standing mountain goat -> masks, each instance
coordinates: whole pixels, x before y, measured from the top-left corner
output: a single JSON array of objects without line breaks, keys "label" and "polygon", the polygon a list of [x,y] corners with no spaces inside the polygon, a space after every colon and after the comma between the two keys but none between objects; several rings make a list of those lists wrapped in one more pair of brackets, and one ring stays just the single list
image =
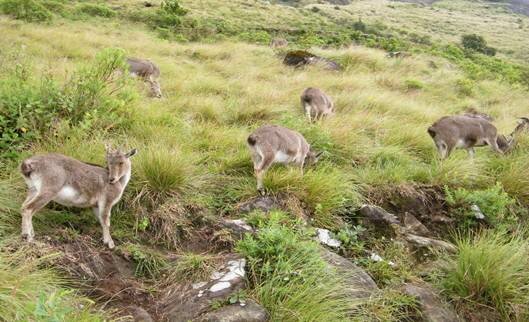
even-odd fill
[{"label": "standing mountain goat", "polygon": [[485,118],[460,115],[455,116],[446,116],[441,118],[428,128],[428,132],[434,141],[442,159],[447,158],[455,148],[462,148],[467,150],[470,156],[474,156],[474,147],[488,145],[496,152],[503,154],[511,150],[514,145],[514,135],[523,129],[529,123],[529,119],[523,118],[521,122],[507,139],[504,135],[498,135],[496,127]]},{"label": "standing mountain goat", "polygon": [[295,131],[282,127],[274,125],[266,125],[259,128],[248,137],[247,142],[250,149],[257,181],[257,188],[260,193],[264,195],[263,177],[270,166],[274,163],[280,163],[285,164],[290,163],[294,163],[300,167],[303,175],[303,166],[308,165],[315,164],[318,160],[321,154],[311,151],[310,146],[302,135]]},{"label": "standing mountain goat", "polygon": [[149,83],[150,87],[151,93],[154,97],[161,98],[162,96],[161,88],[159,83],[160,71],[158,67],[154,63],[150,61],[136,58],[127,58],[127,62],[129,66],[129,70],[130,74],[140,77],[145,81]]},{"label": "standing mountain goat", "polygon": [[288,42],[286,39],[282,38],[275,38],[273,39],[272,39],[269,45],[272,48],[283,48],[288,46]]},{"label": "standing mountain goat", "polygon": [[27,197],[22,206],[22,237],[29,241],[33,241],[34,233],[32,222],[32,216],[50,202],[54,201],[62,205],[83,208],[92,208],[102,227],[103,233],[103,242],[111,249],[115,247],[109,231],[110,223],[111,209],[120,199],[131,177],[131,164],[130,157],[137,153],[135,149],[125,153],[107,147],[106,152],[107,168],[82,162],[60,154],[49,154],[33,156],[25,160],[21,163],[20,169],[28,187]]},{"label": "standing mountain goat", "polygon": [[334,105],[330,97],[321,90],[316,88],[311,88],[309,87],[302,92],[301,99],[301,103],[302,107],[310,122],[313,120],[317,120],[321,119],[326,116],[332,115],[334,111]]}]

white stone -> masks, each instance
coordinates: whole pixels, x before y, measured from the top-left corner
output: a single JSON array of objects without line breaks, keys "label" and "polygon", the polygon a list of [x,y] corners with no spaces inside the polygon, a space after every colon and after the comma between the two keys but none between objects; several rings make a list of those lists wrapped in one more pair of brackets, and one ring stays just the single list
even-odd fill
[{"label": "white stone", "polygon": [[192,288],[194,289],[198,289],[203,287],[208,283],[206,282],[200,282],[192,284]]},{"label": "white stone", "polygon": [[471,206],[471,210],[473,211],[475,218],[481,220],[485,219],[485,215],[482,212],[478,205],[474,204]]},{"label": "white stone", "polygon": [[225,222],[233,224],[247,231],[253,231],[252,227],[245,222],[244,220],[238,219],[231,220],[227,219],[229,220],[225,220]]},{"label": "white stone", "polygon": [[210,278],[212,279],[210,280],[215,280],[220,279],[223,275],[224,274],[218,271],[216,271],[212,273]]},{"label": "white stone", "polygon": [[231,283],[227,282],[219,282],[215,284],[209,289],[212,292],[217,292],[228,288],[231,287]]},{"label": "white stone", "polygon": [[370,259],[376,262],[380,262],[383,261],[383,258],[379,255],[375,253],[371,253]]},{"label": "white stone", "polygon": [[240,277],[240,275],[232,271],[230,271],[221,278],[220,281],[231,281],[239,277]]},{"label": "white stone", "polygon": [[330,235],[330,231],[326,229],[316,228],[317,233],[318,235],[317,237],[320,243],[328,246],[336,248],[341,246],[341,242],[335,239],[333,239]]}]

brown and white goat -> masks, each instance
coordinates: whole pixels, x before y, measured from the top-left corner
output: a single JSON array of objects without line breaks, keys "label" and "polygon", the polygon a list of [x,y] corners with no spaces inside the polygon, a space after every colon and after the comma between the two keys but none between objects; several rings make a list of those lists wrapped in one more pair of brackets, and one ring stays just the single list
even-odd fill
[{"label": "brown and white goat", "polygon": [[162,93],[159,81],[160,75],[160,71],[158,67],[152,62],[148,60],[128,57],[127,62],[129,66],[129,70],[130,74],[140,77],[150,85],[151,95],[158,98],[162,98]]},{"label": "brown and white goat", "polygon": [[260,193],[264,194],[263,176],[272,164],[277,163],[286,164],[293,163],[300,167],[302,174],[304,166],[313,164],[317,162],[322,153],[314,153],[302,134],[284,127],[273,125],[266,125],[257,129],[248,137],[247,142],[251,153],[255,174],[257,181],[257,188]]},{"label": "brown and white goat", "polygon": [[22,237],[31,242],[35,236],[32,224],[32,216],[50,202],[54,201],[62,205],[83,208],[91,208],[101,224],[103,232],[103,243],[111,249],[115,246],[110,234],[110,223],[111,209],[121,198],[131,176],[131,164],[130,157],[137,153],[136,149],[124,153],[118,150],[114,150],[107,146],[106,151],[107,168],[86,163],[64,155],[52,153],[43,155],[36,155],[24,160],[20,165],[20,169],[28,188],[27,198],[22,205],[21,211],[22,215]]},{"label": "brown and white goat", "polygon": [[435,144],[442,159],[446,158],[451,154],[453,150],[459,148],[466,149],[470,156],[474,156],[475,152],[474,147],[489,145],[494,151],[503,154],[510,151],[513,147],[515,143],[515,135],[529,124],[529,119],[525,118],[521,118],[521,122],[509,136],[498,135],[496,127],[486,119],[482,117],[459,115],[453,116],[444,116],[427,129]]},{"label": "brown and white goat", "polygon": [[313,88],[309,87],[303,91],[300,98],[302,107],[310,122],[313,120],[318,120],[330,115],[334,114],[334,106],[333,102],[330,97],[321,90],[317,88]]}]

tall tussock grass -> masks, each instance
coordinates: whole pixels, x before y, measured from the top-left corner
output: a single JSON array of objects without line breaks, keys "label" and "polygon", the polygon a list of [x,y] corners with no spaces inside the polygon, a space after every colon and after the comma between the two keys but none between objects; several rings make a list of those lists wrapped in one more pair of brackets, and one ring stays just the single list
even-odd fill
[{"label": "tall tussock grass", "polygon": [[96,313],[91,312],[93,305],[91,301],[77,296],[74,291],[64,288],[65,281],[58,278],[53,271],[39,267],[44,259],[37,260],[27,256],[28,248],[22,248],[15,252],[9,252],[0,251],[0,320],[5,321],[69,321],[73,320],[85,322],[92,321],[104,321],[104,317]]},{"label": "tall tussock grass", "polygon": [[491,307],[505,320],[521,321],[529,316],[529,282],[529,241],[518,234],[509,234],[505,232],[484,231],[473,236],[460,236],[457,241],[458,253],[448,259],[441,281],[441,285],[447,295],[457,305],[475,309],[481,305]]}]

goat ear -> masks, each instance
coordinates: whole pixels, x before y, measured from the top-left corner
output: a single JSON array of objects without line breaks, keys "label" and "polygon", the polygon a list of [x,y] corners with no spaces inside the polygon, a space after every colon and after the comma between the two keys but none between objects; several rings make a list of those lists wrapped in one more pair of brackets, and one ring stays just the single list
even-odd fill
[{"label": "goat ear", "polygon": [[136,153],[137,155],[137,149],[133,148],[135,149],[133,149],[124,155],[128,158],[129,158],[135,155]]}]

